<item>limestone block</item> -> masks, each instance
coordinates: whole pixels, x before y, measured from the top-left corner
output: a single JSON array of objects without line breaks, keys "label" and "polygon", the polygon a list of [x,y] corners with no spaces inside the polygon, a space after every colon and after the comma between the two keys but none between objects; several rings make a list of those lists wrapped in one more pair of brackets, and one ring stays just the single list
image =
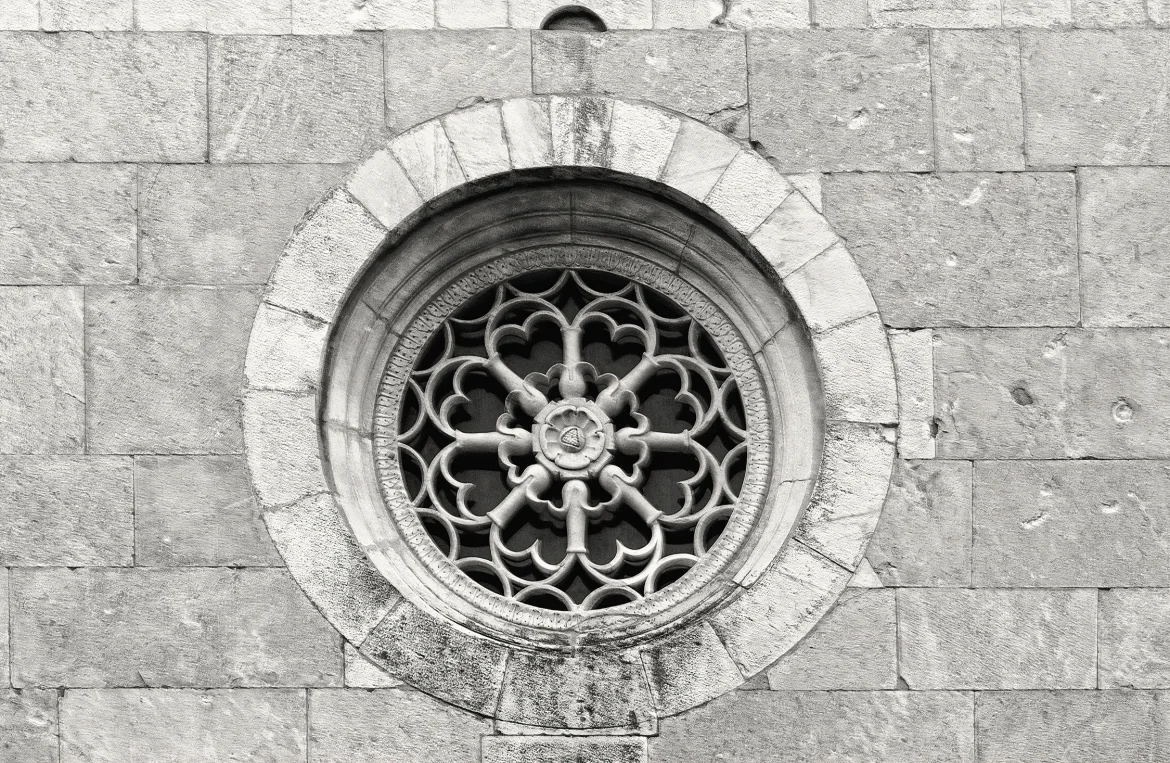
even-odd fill
[{"label": "limestone block", "polygon": [[554,97],[549,100],[551,146],[554,164],[561,166],[581,166],[608,167],[612,156],[612,146],[610,142],[610,129],[614,101],[603,98],[574,98]]},{"label": "limestone block", "polygon": [[0,525],[0,566],[84,566],[88,565],[121,566],[133,564],[134,517],[132,460],[124,457],[84,456],[48,457],[34,456],[0,457],[0,474],[5,475],[0,487],[0,513],[5,519]]},{"label": "limestone block", "polygon": [[80,453],[83,449],[86,392],[84,374],[83,292],[78,287],[2,287],[0,291],[0,360],[0,419],[5,423],[0,429],[0,453]]},{"label": "limestone block", "polygon": [[399,687],[403,685],[401,681],[387,673],[365,657],[351,643],[345,642],[344,647],[345,687],[371,689]]},{"label": "limestone block", "polygon": [[1028,691],[1024,692],[979,692],[976,699],[976,729],[981,763],[1014,763],[1019,760],[1034,763],[1063,763],[1067,761],[1124,760],[1136,763],[1154,763],[1170,758],[1170,746],[1164,733],[1165,697],[1151,692],[1119,691],[1064,692],[1054,691]]},{"label": "limestone block", "polygon": [[482,763],[514,763],[519,760],[528,763],[579,763],[583,761],[604,761],[608,763],[648,763],[646,738],[614,737],[578,737],[544,736],[515,737],[501,736],[485,736],[482,741]]},{"label": "limestone block", "polygon": [[187,763],[216,763],[226,760],[254,760],[269,763],[294,763],[305,760],[306,700],[303,689],[237,689],[202,691],[186,689],[86,689],[69,691],[60,698],[62,760],[98,763],[152,763],[163,760],[181,760]]},{"label": "limestone block", "polygon": [[385,35],[385,83],[386,121],[391,131],[397,133],[430,118],[475,101],[529,95],[532,91],[531,36],[525,32],[509,30],[482,30],[440,31],[392,31]]},{"label": "limestone block", "polygon": [[889,331],[889,343],[894,362],[898,391],[899,418],[898,453],[902,458],[932,458],[936,456],[934,412],[935,408],[934,391],[933,333],[930,329],[915,331]]},{"label": "limestone block", "polygon": [[500,28],[508,26],[508,0],[435,0],[435,26],[446,29],[465,29]]},{"label": "limestone block", "polygon": [[538,32],[533,34],[533,84],[536,93],[559,93],[580,92],[604,94],[624,99],[645,100],[663,104],[739,137],[747,137],[747,81],[744,66],[746,44],[742,35],[678,31],[612,32],[603,35],[572,32]]},{"label": "limestone block", "polygon": [[40,0],[41,28],[47,31],[67,31],[71,30],[92,31],[126,31],[134,28],[133,0]]},{"label": "limestone block", "polygon": [[786,178],[798,192],[799,191],[818,213],[823,212],[823,196],[821,186],[821,173],[812,172],[799,174],[787,175]]},{"label": "limestone block", "polygon": [[1066,173],[993,174],[958,173],[938,175],[852,174],[827,177],[824,184],[826,216],[848,244],[873,292],[886,324],[897,327],[924,327],[944,325],[1074,325],[1079,318],[1074,177]]},{"label": "limestone block", "polygon": [[[653,17],[652,0],[583,0],[572,4],[582,6],[597,14],[609,30],[632,29],[650,29],[653,25]],[[565,5],[559,0],[509,0],[509,26],[519,29],[539,29],[551,13]]]},{"label": "limestone block", "polygon": [[361,652],[394,676],[423,691],[465,709],[484,714],[491,714],[496,709],[508,654],[507,649],[462,630],[453,628],[405,601],[390,612],[362,644]]},{"label": "limestone block", "polygon": [[11,577],[12,679],[15,687],[36,685],[98,687],[112,686],[173,687],[324,686],[342,684],[340,639],[283,569],[56,569],[14,570]]},{"label": "limestone block", "polygon": [[857,424],[834,423],[827,426],[820,474],[814,493],[794,533],[803,543],[849,570],[854,570],[864,557],[865,547],[878,521],[886,495],[894,457],[894,445],[886,438],[883,428]]},{"label": "limestone block", "polygon": [[231,0],[135,0],[135,13],[138,29],[148,31],[195,31],[216,34],[289,34],[292,30],[290,3],[286,0],[254,0],[245,4]]},{"label": "limestone block", "polygon": [[464,183],[466,179],[450,141],[439,120],[433,120],[422,124],[395,138],[390,145],[390,150],[424,200],[428,200]]},{"label": "limestone block", "polygon": [[578,729],[623,728],[632,731],[656,716],[645,670],[636,651],[592,651],[573,656],[546,652],[524,652],[517,650],[510,655],[502,684],[500,700],[494,716],[500,720],[545,727]]},{"label": "limestone block", "polygon": [[247,475],[243,458],[238,456],[146,456],[135,459],[134,490],[136,564],[144,566],[280,566],[282,562],[266,531]]},{"label": "limestone block", "polygon": [[318,387],[329,328],[328,324],[262,302],[254,322],[245,363],[245,374],[249,388],[295,392],[312,392]]},{"label": "limestone block", "polygon": [[614,105],[611,123],[610,140],[612,147],[610,169],[658,181],[672,151],[681,119],[657,109],[617,100]]},{"label": "limestone block", "polygon": [[341,689],[313,690],[310,694],[309,711],[311,759],[316,763],[347,763],[354,760],[393,760],[435,763],[463,763],[477,760],[481,736],[491,731],[490,720],[461,711],[419,692],[403,687],[372,691]]},{"label": "limestone block", "polygon": [[8,689],[0,689],[0,740],[4,740],[0,752],[7,763],[58,763],[59,743],[58,736],[57,691],[28,689],[15,691]]},{"label": "limestone block", "polygon": [[892,363],[885,331],[878,316],[874,314],[815,335],[813,341],[824,382],[826,413],[831,418],[857,422],[892,423],[898,420],[896,392]]},{"label": "limestone block", "polygon": [[940,422],[939,455],[957,458],[1163,458],[1170,454],[1170,441],[1161,435],[1170,427],[1170,403],[1165,394],[1167,369],[1170,365],[1170,331],[1150,329],[1118,329],[1091,331],[1073,329],[941,330],[935,335],[936,401]]},{"label": "limestone block", "polygon": [[1038,590],[1016,589],[993,590],[900,588],[898,592],[899,673],[911,689],[1089,689],[1096,688],[1096,590]]},{"label": "limestone block", "polygon": [[130,283],[136,276],[135,168],[121,165],[39,164],[7,164],[0,168],[0,281],[6,284],[111,283]]},{"label": "limestone block", "polygon": [[836,605],[816,626],[806,639],[767,671],[768,685],[773,690],[839,690],[896,689],[896,646],[895,595],[893,589],[872,589],[848,590],[841,596]]},{"label": "limestone block", "polygon": [[937,27],[958,29],[996,27],[1000,25],[1000,3],[996,0],[876,0],[871,6],[870,15],[874,26],[885,27]]},{"label": "limestone block", "polygon": [[384,136],[384,112],[381,39],[376,34],[347,37],[235,36],[212,38],[209,56],[211,156],[212,162],[349,162],[362,156]]},{"label": "limestone block", "polygon": [[654,0],[654,28],[659,29],[690,29],[747,30],[767,28],[809,28],[810,9],[807,0],[728,0],[724,3],[717,0]]},{"label": "limestone block", "polygon": [[743,682],[743,676],[709,623],[701,622],[671,636],[663,642],[652,645],[643,650],[642,657],[655,706],[660,715],[672,715],[699,705],[736,688]]},{"label": "limestone block", "polygon": [[258,500],[264,508],[286,505],[307,496],[328,491],[320,461],[316,395],[296,394],[263,390],[247,390],[243,400],[243,420],[250,432],[247,451],[249,469]]},{"label": "limestone block", "polygon": [[400,163],[388,149],[381,149],[357,167],[346,183],[346,189],[356,199],[390,231],[422,205],[422,198]]},{"label": "limestone block", "polygon": [[86,325],[88,347],[87,382],[87,437],[91,453],[159,452],[177,454],[239,451],[243,445],[238,407],[245,347],[257,300],[254,291],[243,288],[184,287],[180,288],[132,287],[100,287],[87,290]]},{"label": "limestone block", "polygon": [[969,586],[971,581],[971,526],[972,466],[966,461],[899,461],[895,462],[892,480],[882,514],[867,551],[867,558],[883,584],[893,586]]},{"label": "limestone block", "polygon": [[656,763],[707,763],[711,761],[783,761],[787,763],[823,763],[827,761],[911,761],[918,763],[974,763],[973,710],[971,694],[955,692],[823,691],[748,691],[727,695],[683,716],[662,720],[660,736],[650,740],[650,759]]},{"label": "limestone block", "polygon": [[546,166],[552,163],[550,106],[548,99],[518,98],[505,100],[501,105],[501,112],[512,166],[517,169]]},{"label": "limestone block", "polygon": [[1167,652],[1166,635],[1170,630],[1170,589],[1119,589],[1099,591],[1099,628],[1098,633],[1100,687],[1105,688],[1140,689],[1170,687],[1170,659]]},{"label": "limestone block", "polygon": [[1002,22],[1005,27],[1063,28],[1072,25],[1072,0],[1004,0],[1002,11]]},{"label": "limestone block", "polygon": [[988,461],[976,463],[974,486],[974,585],[979,586],[1027,586],[1076,587],[1170,586],[1170,464],[1153,461]]},{"label": "limestone block", "polygon": [[286,165],[229,166],[215,165],[159,165],[143,168],[140,189],[140,282],[145,283],[192,284],[264,284],[293,229],[308,207],[343,176],[339,167],[324,165]]},{"label": "limestone block", "polygon": [[742,147],[738,142],[699,122],[691,120],[683,120],[660,181],[696,199],[705,199]]},{"label": "limestone block", "polygon": [[271,280],[266,298],[267,302],[326,321],[333,319],[351,282],[375,251],[387,232],[362,206],[342,190],[336,190],[314,210],[304,224],[295,231],[280,259]]},{"label": "limestone block", "polygon": [[750,240],[781,278],[788,276],[816,256],[838,243],[839,239],[827,221],[801,192],[789,195],[750,236]]},{"label": "limestone block", "polygon": [[855,261],[843,245],[838,244],[818,255],[784,278],[784,285],[795,301],[807,325],[814,331],[823,331],[876,312],[877,308],[871,293]]},{"label": "limestone block", "polygon": [[442,119],[443,127],[454,149],[459,165],[468,180],[475,180],[491,175],[509,172],[511,165],[503,125],[501,110],[498,102],[486,105],[456,111],[448,114]]},{"label": "limestone block", "polygon": [[755,152],[744,149],[740,151],[731,161],[703,202],[739,231],[746,233],[755,230],[792,192],[792,187],[765,159]]},{"label": "limestone block", "polygon": [[918,31],[815,30],[783,32],[762,31],[751,36],[748,57],[751,82],[751,133],[774,158],[782,172],[874,170],[919,171],[934,169],[931,111],[928,34]]},{"label": "limestone block", "polygon": [[1087,28],[1104,28],[1109,29],[1148,26],[1147,3],[1133,0],[1086,0],[1082,2],[1078,0],[1073,9],[1073,20],[1076,27]]},{"label": "limestone block", "polygon": [[0,29],[7,30],[36,30],[40,29],[39,16],[39,0],[11,0],[0,7]]},{"label": "limestone block", "polygon": [[[9,667],[10,663],[9,638],[8,628],[2,628],[0,632],[0,686],[10,686]],[[10,594],[9,581],[9,572],[7,568],[3,568],[0,572],[0,622],[9,623],[9,608],[8,604]]]},{"label": "limestone block", "polygon": [[1118,32],[1076,31],[1049,33],[1026,32],[1022,38],[1024,101],[1027,105],[1025,125],[1029,165],[1116,164],[1138,165],[1170,163],[1170,103],[1157,97],[1170,73],[1170,57],[1165,55],[1164,35],[1154,30],[1128,30]]},{"label": "limestone block", "polygon": [[932,76],[935,98],[935,136],[940,170],[970,171],[974,170],[1017,171],[1024,169],[1024,136],[1018,35],[1010,32],[938,31],[932,33]]},{"label": "limestone block", "polygon": [[0,161],[159,162],[205,162],[207,141],[206,38],[193,34],[144,34],[99,36],[67,33],[48,35],[34,33],[5,35],[0,41],[0,85],[9,96],[0,116]]},{"label": "limestone block", "polygon": [[868,3],[863,0],[819,0],[813,7],[813,25],[819,28],[828,29],[851,28],[863,28],[869,26],[869,18]]},{"label": "limestone block", "polygon": [[291,574],[329,621],[350,641],[359,645],[399,600],[399,595],[386,579],[372,567],[343,520],[331,495],[318,495],[265,514],[265,521],[273,539],[279,547]]},{"label": "limestone block", "polygon": [[1170,169],[1150,168],[1086,168],[1079,171],[1079,214],[1084,324],[1096,326],[1170,326],[1170,304],[1165,297],[1170,290],[1170,260],[1165,256],[1170,246],[1170,201],[1166,200],[1165,188],[1170,179]]},{"label": "limestone block", "polygon": [[709,29],[724,12],[724,4],[719,0],[653,0],[653,9],[654,29]]},{"label": "limestone block", "polygon": [[435,3],[431,0],[367,0],[357,4],[350,0],[292,0],[293,33],[300,35],[330,35],[347,34],[359,30],[410,29],[432,29],[435,19]]}]

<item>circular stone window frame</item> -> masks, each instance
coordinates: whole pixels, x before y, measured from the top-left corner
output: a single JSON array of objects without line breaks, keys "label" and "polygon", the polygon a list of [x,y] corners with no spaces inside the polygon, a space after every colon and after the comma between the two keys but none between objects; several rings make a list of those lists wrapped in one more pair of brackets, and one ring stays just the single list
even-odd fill
[{"label": "circular stone window frame", "polygon": [[[256,316],[246,357],[243,423],[248,469],[267,527],[292,576],[331,624],[366,657],[406,683],[461,708],[503,721],[557,730],[586,729],[647,730],[661,717],[682,712],[730,691],[783,656],[805,636],[832,606],[863,559],[890,483],[898,409],[892,355],[875,303],[857,264],[819,211],[759,154],[700,122],[654,105],[590,96],[545,96],[494,101],[450,112],[409,129],[361,163],[341,186],[331,191],[298,225],[274,269]],[[354,461],[372,461],[368,439],[335,439],[334,414],[320,409],[326,364],[343,374],[351,359],[330,356],[329,340],[353,286],[379,254],[438,206],[457,202],[484,184],[528,170],[559,171],[564,178],[591,171],[701,208],[745,252],[744,262],[785,289],[809,334],[821,385],[824,445],[807,479],[786,480],[781,487],[807,497],[802,514],[755,530],[762,536],[730,583],[738,590],[701,616],[632,644],[561,651],[503,643],[398,588],[370,560],[382,551],[362,529],[347,524],[344,500],[382,504],[376,485],[334,485],[326,452]],[[367,309],[371,331],[378,318]]]}]

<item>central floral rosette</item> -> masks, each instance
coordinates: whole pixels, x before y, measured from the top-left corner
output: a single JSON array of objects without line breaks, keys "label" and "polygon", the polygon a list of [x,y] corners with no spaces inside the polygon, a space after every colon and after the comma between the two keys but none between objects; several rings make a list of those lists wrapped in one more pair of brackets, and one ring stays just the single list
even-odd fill
[{"label": "central floral rosette", "polygon": [[595,477],[610,460],[615,446],[613,428],[607,416],[592,403],[582,398],[573,399],[548,405],[537,417],[533,430],[535,454],[538,460],[562,479]]}]

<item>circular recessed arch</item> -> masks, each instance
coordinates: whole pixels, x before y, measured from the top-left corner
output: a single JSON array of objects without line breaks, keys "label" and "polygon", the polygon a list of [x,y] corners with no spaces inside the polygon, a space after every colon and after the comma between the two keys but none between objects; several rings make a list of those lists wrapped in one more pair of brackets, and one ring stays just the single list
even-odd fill
[{"label": "circular recessed arch", "polygon": [[[759,155],[705,125],[655,107],[601,98],[552,96],[488,103],[444,115],[408,130],[365,161],[300,223],[277,265],[255,321],[247,357],[244,425],[249,470],[271,534],[294,577],[327,618],[370,659],[422,690],[467,709],[503,720],[553,728],[639,727],[716,697],[763,669],[797,643],[831,606],[860,562],[888,487],[894,451],[888,435],[897,417],[892,360],[876,307],[853,259],[815,208]],[[374,410],[388,365],[421,317],[433,331],[468,295],[467,282],[487,287],[539,267],[590,267],[657,290],[705,317],[758,375],[776,427],[766,433],[778,446],[768,465],[760,512],[742,523],[742,537],[707,574],[694,569],[653,597],[592,617],[569,617],[506,601],[435,571],[418,530],[392,515],[379,488]],[[572,188],[619,188],[630,214],[582,228],[586,206],[573,211]],[[628,234],[640,217],[673,214],[698,221],[674,258],[662,261],[661,225]],[[428,263],[418,231],[459,243]],[[527,191],[544,216],[497,212]],[[556,193],[570,199],[557,222]],[[584,441],[557,431],[575,449]]]}]

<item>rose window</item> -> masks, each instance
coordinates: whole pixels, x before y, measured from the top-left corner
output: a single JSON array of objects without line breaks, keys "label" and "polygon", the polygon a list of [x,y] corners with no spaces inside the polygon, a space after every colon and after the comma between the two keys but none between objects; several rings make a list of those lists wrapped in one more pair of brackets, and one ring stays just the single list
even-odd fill
[{"label": "rose window", "polygon": [[434,545],[461,571],[485,589],[518,602],[553,610],[595,610],[639,600],[677,581],[702,558],[721,535],[735,507],[746,470],[748,436],[739,386],[717,343],[699,321],[650,286],[601,270],[570,268],[525,273],[477,293],[449,315],[422,346],[407,377],[398,412],[386,411],[385,421],[397,421],[397,467],[414,510]]}]

